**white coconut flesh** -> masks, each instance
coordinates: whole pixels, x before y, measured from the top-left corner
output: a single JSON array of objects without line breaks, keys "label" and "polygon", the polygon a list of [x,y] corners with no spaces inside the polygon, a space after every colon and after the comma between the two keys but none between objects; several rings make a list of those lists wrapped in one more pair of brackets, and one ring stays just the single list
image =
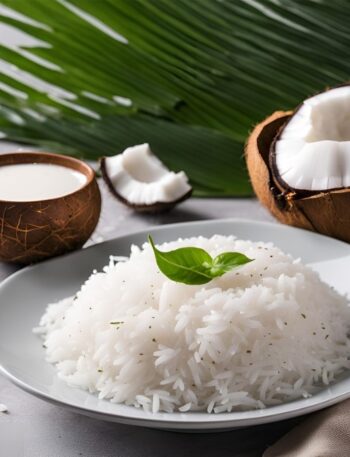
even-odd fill
[{"label": "white coconut flesh", "polygon": [[170,202],[177,201],[191,190],[186,174],[182,171],[177,173],[171,171],[153,154],[148,144],[143,144],[127,148],[123,153],[105,159],[105,169],[109,179],[116,192],[129,203],[135,205],[151,205],[162,202]]},{"label": "white coconut flesh", "polygon": [[275,144],[275,164],[279,175],[290,188],[314,191],[321,191],[346,187],[350,187],[350,85],[329,90],[306,100],[287,124]]}]

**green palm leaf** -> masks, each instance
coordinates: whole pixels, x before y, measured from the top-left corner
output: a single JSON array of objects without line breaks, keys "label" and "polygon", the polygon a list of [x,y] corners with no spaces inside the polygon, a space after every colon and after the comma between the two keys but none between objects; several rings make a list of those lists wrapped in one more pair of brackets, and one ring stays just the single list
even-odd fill
[{"label": "green palm leaf", "polygon": [[149,142],[155,152],[170,168],[186,170],[198,195],[249,195],[251,191],[242,159],[244,142],[252,125],[276,109],[289,109],[314,92],[348,79],[350,64],[347,58],[350,41],[348,32],[349,2],[345,0],[322,1],[304,0],[175,0],[2,0],[2,4],[20,13],[19,17],[9,16],[6,11],[0,10],[0,22],[18,29],[39,41],[37,46],[28,48],[0,45],[0,130],[12,139],[91,159],[114,154],[133,144]]}]

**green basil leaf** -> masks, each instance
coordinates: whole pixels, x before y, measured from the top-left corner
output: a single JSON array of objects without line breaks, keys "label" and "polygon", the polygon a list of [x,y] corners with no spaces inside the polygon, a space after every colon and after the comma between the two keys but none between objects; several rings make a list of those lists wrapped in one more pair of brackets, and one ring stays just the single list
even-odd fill
[{"label": "green basil leaf", "polygon": [[212,258],[206,251],[200,248],[190,247],[180,248],[172,251],[166,252],[159,251],[155,246],[152,238],[149,235],[149,241],[153,249],[158,267],[162,273],[175,282],[179,282],[191,285],[197,285],[204,284],[213,279],[210,272],[212,265]]},{"label": "green basil leaf", "polygon": [[186,247],[177,249],[172,251],[164,252],[157,249],[154,244],[152,237],[150,235],[148,238],[155,255],[156,262],[161,272],[170,279],[174,281],[191,285],[199,285],[207,283],[216,277],[220,276],[238,266],[245,264],[253,260],[247,257],[243,254],[236,252],[229,252],[220,254],[213,260],[211,256],[203,249],[195,247]]},{"label": "green basil leaf", "polygon": [[215,277],[220,276],[238,266],[240,266],[250,262],[254,259],[249,258],[243,254],[238,252],[228,252],[220,254],[214,258],[213,263],[211,270],[211,274]]}]

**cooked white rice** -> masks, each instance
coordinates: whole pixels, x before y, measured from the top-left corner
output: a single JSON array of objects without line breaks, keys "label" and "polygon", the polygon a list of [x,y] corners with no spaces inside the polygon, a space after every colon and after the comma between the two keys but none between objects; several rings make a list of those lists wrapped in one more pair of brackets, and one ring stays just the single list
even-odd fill
[{"label": "cooked white rice", "polygon": [[213,256],[225,251],[239,251],[256,260],[204,285],[191,286],[170,281],[158,270],[152,250],[147,243],[141,248],[132,245],[130,258],[123,262],[112,259],[102,272],[94,272],[74,298],[69,298],[48,306],[37,331],[43,334],[47,360],[56,365],[59,377],[72,385],[86,389],[114,402],[141,407],[149,411],[185,411],[205,410],[216,413],[235,410],[261,408],[309,395],[320,385],[327,385],[344,369],[349,367],[349,348],[350,307],[347,300],[320,280],[316,273],[271,244],[257,243],[216,235],[209,239],[199,237],[176,241],[159,246],[164,251],[183,246],[196,246],[204,248]]}]

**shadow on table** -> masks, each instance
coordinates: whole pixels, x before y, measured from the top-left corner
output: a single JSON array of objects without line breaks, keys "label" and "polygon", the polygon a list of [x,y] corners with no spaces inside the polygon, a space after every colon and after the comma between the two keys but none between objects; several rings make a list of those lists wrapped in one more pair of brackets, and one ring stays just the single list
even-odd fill
[{"label": "shadow on table", "polygon": [[181,208],[176,208],[171,211],[157,214],[149,214],[135,213],[134,217],[146,219],[152,224],[156,225],[161,224],[167,224],[174,223],[195,221],[211,219],[212,218],[209,213],[201,210],[188,209],[179,207]]},{"label": "shadow on table", "polygon": [[[91,457],[198,457],[260,457],[265,449],[300,421],[300,418],[277,423],[220,433],[184,433],[161,431],[144,428],[105,422],[69,413],[71,417],[73,426],[69,428],[69,433],[65,432],[65,436],[60,437],[71,450],[76,452],[68,455]],[[84,429],[84,442],[77,438],[80,429]],[[90,436],[94,438],[92,440],[86,439]],[[66,424],[63,429],[67,430]],[[67,411],[65,415],[67,420]]]}]

